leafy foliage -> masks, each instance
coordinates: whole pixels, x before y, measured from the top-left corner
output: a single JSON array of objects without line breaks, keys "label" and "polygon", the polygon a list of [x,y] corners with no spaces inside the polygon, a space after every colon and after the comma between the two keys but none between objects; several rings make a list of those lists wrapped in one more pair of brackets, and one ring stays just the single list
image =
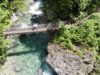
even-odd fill
[{"label": "leafy foliage", "polygon": [[62,27],[57,33],[56,35],[55,33],[54,40],[52,40],[56,43],[59,43],[62,47],[66,48],[70,48],[73,49],[75,45],[76,46],[82,46],[89,49],[90,50],[95,50],[99,51],[100,49],[100,21],[99,23],[100,19],[100,16],[99,19],[94,18],[94,19],[87,20],[87,21],[82,24],[84,25],[78,26],[72,26]]},{"label": "leafy foliage", "polygon": [[26,2],[28,1],[24,0],[11,0],[10,3],[11,7],[10,8],[11,10],[16,11],[22,12],[26,10],[27,9],[27,5]]},{"label": "leafy foliage", "polygon": [[9,10],[9,4],[7,0],[3,0],[0,4],[0,63],[3,62],[4,59],[6,55],[6,49],[7,51],[6,46],[8,43],[8,42],[5,38],[3,34],[3,31],[9,27],[10,25],[10,19],[9,21],[11,12]]},{"label": "leafy foliage", "polygon": [[90,13],[96,11],[99,7],[100,9],[100,0],[90,0],[89,4],[85,10],[86,11],[90,14]]},{"label": "leafy foliage", "polygon": [[96,10],[96,8],[100,6],[100,0],[45,0],[43,3],[43,10],[44,12],[50,20],[54,20],[58,19],[65,20],[76,17],[77,16],[79,16],[81,10],[83,12],[84,11],[88,11],[89,13],[93,11],[91,10]]},{"label": "leafy foliage", "polygon": [[0,64],[3,62],[7,54],[7,48],[6,47],[10,44],[9,40],[7,40],[3,34],[3,30],[4,31],[11,26],[11,22],[10,18],[11,14],[14,10],[22,10],[24,7],[22,2],[24,2],[24,0],[18,0],[20,1],[16,0],[0,0]]}]

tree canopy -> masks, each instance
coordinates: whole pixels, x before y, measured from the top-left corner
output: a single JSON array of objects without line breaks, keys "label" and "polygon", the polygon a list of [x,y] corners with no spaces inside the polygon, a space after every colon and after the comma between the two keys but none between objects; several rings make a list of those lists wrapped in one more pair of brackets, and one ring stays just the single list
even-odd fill
[{"label": "tree canopy", "polygon": [[46,14],[49,19],[54,19],[52,20],[57,19],[59,19],[64,20],[75,17],[79,15],[81,11],[83,12],[87,12],[88,11],[90,13],[96,9],[96,8],[100,6],[100,0],[45,0],[43,3],[43,10],[45,14]]},{"label": "tree canopy", "polygon": [[10,2],[10,7],[11,5],[10,9],[14,11],[18,11],[21,12],[26,10],[27,8],[27,3],[26,5],[27,1],[25,0],[12,0],[8,1]]}]

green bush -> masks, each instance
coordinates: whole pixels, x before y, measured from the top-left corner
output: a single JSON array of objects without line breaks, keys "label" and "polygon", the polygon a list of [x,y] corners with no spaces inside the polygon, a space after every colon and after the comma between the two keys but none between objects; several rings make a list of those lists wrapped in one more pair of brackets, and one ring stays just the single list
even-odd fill
[{"label": "green bush", "polygon": [[10,9],[14,11],[22,12],[27,10],[28,8],[27,1],[25,0],[11,0],[10,3]]},{"label": "green bush", "polygon": [[5,37],[3,34],[3,30],[4,31],[11,26],[11,19],[10,18],[11,14],[14,10],[18,10],[18,11],[23,9],[24,8],[26,7],[24,6],[23,5],[24,0],[0,0],[0,66],[5,59],[7,54],[7,48],[6,48],[9,44],[9,42]]},{"label": "green bush", "polygon": [[91,16],[92,19],[99,19],[100,21],[100,13],[93,13]]},{"label": "green bush", "polygon": [[59,43],[62,47],[66,48],[70,48],[73,49],[75,45],[76,46],[81,46],[85,48],[88,48],[88,50],[99,50],[100,46],[100,20],[99,22],[100,18],[100,16],[98,20],[98,18],[96,19],[92,19],[92,18],[86,21],[80,26],[73,26],[75,25],[63,27],[57,32],[57,35],[56,33],[53,40],[55,43]]}]

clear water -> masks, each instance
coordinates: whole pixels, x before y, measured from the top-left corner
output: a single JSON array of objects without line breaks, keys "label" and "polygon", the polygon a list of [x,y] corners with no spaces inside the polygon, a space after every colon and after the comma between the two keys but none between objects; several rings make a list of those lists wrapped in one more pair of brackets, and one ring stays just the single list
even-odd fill
[{"label": "clear water", "polygon": [[[17,45],[16,47],[11,49],[10,51],[9,49],[9,54],[7,58],[7,60],[0,71],[0,75],[38,75],[37,71],[41,68],[40,67],[43,69],[43,73],[45,73],[42,75],[56,75],[54,74],[53,74],[49,67],[46,65],[45,60],[47,53],[47,48],[48,42],[50,39],[50,38],[49,34],[45,32],[45,33],[29,34],[25,35],[25,34],[19,36],[16,40]],[[34,14],[27,13],[22,15],[16,23],[17,24],[21,25],[25,25],[24,28],[25,26],[28,27],[26,25],[30,26],[32,22],[33,24],[34,22],[34,20],[31,20],[33,15]],[[37,0],[38,3],[36,5],[39,7],[39,5],[42,3],[39,3],[41,0]],[[34,8],[33,6],[33,9],[37,8],[37,7]]]},{"label": "clear water", "polygon": [[[0,75],[40,75],[38,74],[43,75],[41,74],[46,75],[58,75],[54,72],[53,72],[52,68],[49,66],[48,66],[46,62],[45,62],[47,54],[48,54],[47,51],[48,42],[49,42],[51,36],[46,32],[47,33],[42,33],[32,34],[24,35],[26,34],[19,36],[16,40],[17,47],[16,45],[16,47],[11,49],[8,51],[9,53],[7,57],[7,60],[0,70]],[[43,73],[42,71],[42,74],[38,73],[39,69],[42,69]]]},{"label": "clear water", "polygon": [[41,33],[42,34],[38,34],[34,35],[36,34],[25,35],[21,35],[17,40],[18,47],[17,45],[15,48],[11,49],[8,56],[10,59],[10,60],[14,60],[10,62],[14,62],[9,66],[11,66],[13,67],[12,71],[13,70],[12,74],[9,75],[37,75],[37,71],[42,65],[43,67],[43,64],[45,60],[45,58],[47,54],[47,48],[48,42],[50,38],[50,37],[46,32],[45,34]]}]

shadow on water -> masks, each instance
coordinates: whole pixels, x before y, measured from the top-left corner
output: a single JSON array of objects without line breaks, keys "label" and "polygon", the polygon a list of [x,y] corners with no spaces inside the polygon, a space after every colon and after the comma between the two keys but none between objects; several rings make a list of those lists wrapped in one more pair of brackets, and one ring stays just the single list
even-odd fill
[{"label": "shadow on water", "polygon": [[[22,69],[22,71],[18,72],[20,73],[16,72],[16,75],[36,75],[35,72],[41,67],[45,65],[45,59],[48,53],[47,54],[47,49],[48,43],[50,39],[50,35],[46,32],[47,33],[42,33],[30,34],[26,34],[28,35],[24,34],[20,35],[16,41],[18,44],[19,45],[12,49],[11,50],[8,55],[8,57],[12,57],[13,61],[20,62],[18,63],[14,63],[15,67],[14,65],[14,68],[17,67]],[[46,24],[47,22],[44,15],[38,16],[39,15],[34,16],[33,14],[33,16],[30,14],[26,14],[22,16],[21,16],[19,21],[18,24],[23,23],[21,24],[32,25],[35,23],[37,23],[41,25],[42,24]],[[35,0],[38,1],[42,1],[40,0]]]},{"label": "shadow on water", "polygon": [[[28,59],[23,57],[20,55],[25,55],[32,54],[32,58],[33,56],[34,58],[35,54],[40,54],[38,56],[41,63],[40,66],[40,68],[44,71],[49,75],[57,75],[55,71],[53,69],[49,64],[47,64],[45,59],[48,53],[47,54],[47,49],[48,43],[50,39],[50,35],[47,33],[40,33],[36,34],[32,34],[24,35],[26,34],[20,35],[19,40],[19,41],[24,47],[28,49],[29,50],[24,50],[16,52],[14,50],[14,53],[11,53],[8,55],[9,57],[18,56],[22,57],[24,60]],[[35,62],[34,62],[30,65],[32,66]],[[29,60],[30,61],[25,61],[27,62],[31,61]],[[20,60],[20,59],[21,58],[17,59]],[[36,64],[40,65],[37,63],[36,63]],[[37,69],[36,71],[38,71]],[[28,70],[29,72],[29,69]]]},{"label": "shadow on water", "polygon": [[27,48],[29,48],[29,50],[28,51],[24,51],[13,53],[8,54],[8,56],[18,56],[24,54],[25,55],[30,54],[34,54],[39,53],[39,57],[41,61],[45,60],[45,58],[47,54],[47,49],[48,41],[50,40],[50,36],[46,33],[47,34],[41,33],[42,34],[39,33],[37,34],[30,34],[26,35],[24,34],[19,37],[19,41]]},{"label": "shadow on water", "polygon": [[21,51],[23,52],[11,53],[7,55],[10,56],[18,56],[24,54],[24,55],[27,54],[31,53],[35,53],[35,51]]}]

